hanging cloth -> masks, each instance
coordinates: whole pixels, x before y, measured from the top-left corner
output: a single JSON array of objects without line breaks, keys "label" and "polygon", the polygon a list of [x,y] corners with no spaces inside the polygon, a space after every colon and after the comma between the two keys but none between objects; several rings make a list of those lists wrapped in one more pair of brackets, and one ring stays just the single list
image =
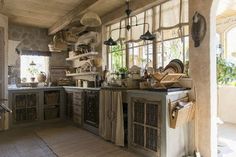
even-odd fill
[{"label": "hanging cloth", "polygon": [[99,135],[105,139],[115,143],[116,145],[120,146],[124,146],[124,131],[123,112],[122,95],[122,91],[105,90],[101,90],[100,93],[100,104],[99,109],[100,107],[99,116]]}]

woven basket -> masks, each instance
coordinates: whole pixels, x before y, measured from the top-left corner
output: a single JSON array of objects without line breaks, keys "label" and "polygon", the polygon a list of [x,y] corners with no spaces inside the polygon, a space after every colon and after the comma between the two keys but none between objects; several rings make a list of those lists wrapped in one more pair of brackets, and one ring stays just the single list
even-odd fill
[{"label": "woven basket", "polygon": [[84,14],[80,21],[82,25],[90,27],[97,27],[101,25],[102,23],[100,18],[96,13],[92,12],[88,12]]}]

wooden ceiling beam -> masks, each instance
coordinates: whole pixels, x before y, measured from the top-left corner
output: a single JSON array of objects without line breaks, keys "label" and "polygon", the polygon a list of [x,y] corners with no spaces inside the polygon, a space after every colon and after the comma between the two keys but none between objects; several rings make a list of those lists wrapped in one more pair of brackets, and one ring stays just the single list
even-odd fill
[{"label": "wooden ceiling beam", "polygon": [[71,21],[76,18],[80,15],[84,13],[90,6],[94,5],[98,0],[83,0],[80,4],[67,14],[62,18],[60,19],[48,29],[48,34],[51,35],[55,34],[56,33],[61,30],[69,24],[70,24]]}]

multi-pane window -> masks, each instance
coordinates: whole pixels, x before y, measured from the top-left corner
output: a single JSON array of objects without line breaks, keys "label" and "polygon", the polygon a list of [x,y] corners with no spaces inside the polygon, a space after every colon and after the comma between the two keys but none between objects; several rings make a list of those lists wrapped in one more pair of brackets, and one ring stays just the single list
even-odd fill
[{"label": "multi-pane window", "polygon": [[[42,56],[26,55],[22,55],[21,58],[21,79],[25,78],[27,82],[31,82],[30,78],[32,77],[36,77],[37,74],[41,72],[46,72],[44,73],[48,74],[49,64],[49,57],[47,56]],[[30,65],[32,62],[36,64],[33,66]]]},{"label": "multi-pane window", "polygon": [[118,43],[118,45],[110,47],[109,52],[109,59],[108,57],[109,62],[109,66],[110,70],[114,70],[112,71],[114,72],[120,68],[125,67],[126,67],[126,56],[125,45]]},{"label": "multi-pane window", "polygon": [[226,58],[231,62],[235,64],[236,64],[236,48],[235,39],[236,31],[236,27],[233,27],[233,28],[229,30],[226,34]]},{"label": "multi-pane window", "polygon": [[[126,66],[129,68],[135,65],[139,66],[143,69],[147,67],[152,67],[157,68],[165,66],[173,59],[178,58],[184,62],[188,61],[189,34],[188,15],[188,0],[178,0],[174,1],[168,1],[145,11],[136,15],[137,19],[134,17],[128,22],[132,24],[141,23],[148,23],[149,27],[147,24],[138,26],[134,26],[128,31],[125,29],[118,29],[112,32],[112,30],[126,25],[128,21],[123,20],[122,22],[116,23],[112,25],[107,26],[107,40],[110,36],[116,41],[118,41],[118,45],[109,47],[107,47],[108,57],[108,65],[109,69],[117,70],[117,68]],[[148,30],[156,35],[156,40],[152,41],[146,41],[140,40],[140,36]]]},{"label": "multi-pane window", "polygon": [[144,43],[140,42],[136,43],[134,42],[129,44],[129,68],[133,66],[134,65],[136,65],[142,68],[143,70],[146,67],[152,67],[153,65],[153,46],[152,42],[148,42]]}]

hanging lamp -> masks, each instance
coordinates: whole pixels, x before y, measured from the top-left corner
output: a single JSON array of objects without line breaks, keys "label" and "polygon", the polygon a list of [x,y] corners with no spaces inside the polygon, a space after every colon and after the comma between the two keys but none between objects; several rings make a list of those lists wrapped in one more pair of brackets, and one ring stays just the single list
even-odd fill
[{"label": "hanging lamp", "polygon": [[[142,25],[147,25],[148,27],[147,33],[146,31],[143,35],[140,36],[141,41],[142,40],[154,40],[156,38],[155,35],[150,33],[149,28],[149,23],[145,22],[141,23],[138,23],[138,19],[137,16],[133,15],[135,16],[130,16],[132,12],[132,10],[130,8],[130,4],[129,0],[127,0],[126,3],[126,7],[127,7],[125,11],[126,15],[126,17],[121,19],[120,22],[123,20],[126,20],[127,21],[127,25],[122,27],[121,24],[119,28],[113,29],[111,30],[109,39],[105,41],[104,42],[105,45],[112,46],[117,45],[117,42],[113,40],[113,38],[111,36],[112,32],[119,29],[122,30],[120,29],[125,29],[129,31],[132,27],[134,27]],[[136,20],[135,24],[131,24],[131,22],[129,22],[133,19],[131,18],[135,18]]]}]

